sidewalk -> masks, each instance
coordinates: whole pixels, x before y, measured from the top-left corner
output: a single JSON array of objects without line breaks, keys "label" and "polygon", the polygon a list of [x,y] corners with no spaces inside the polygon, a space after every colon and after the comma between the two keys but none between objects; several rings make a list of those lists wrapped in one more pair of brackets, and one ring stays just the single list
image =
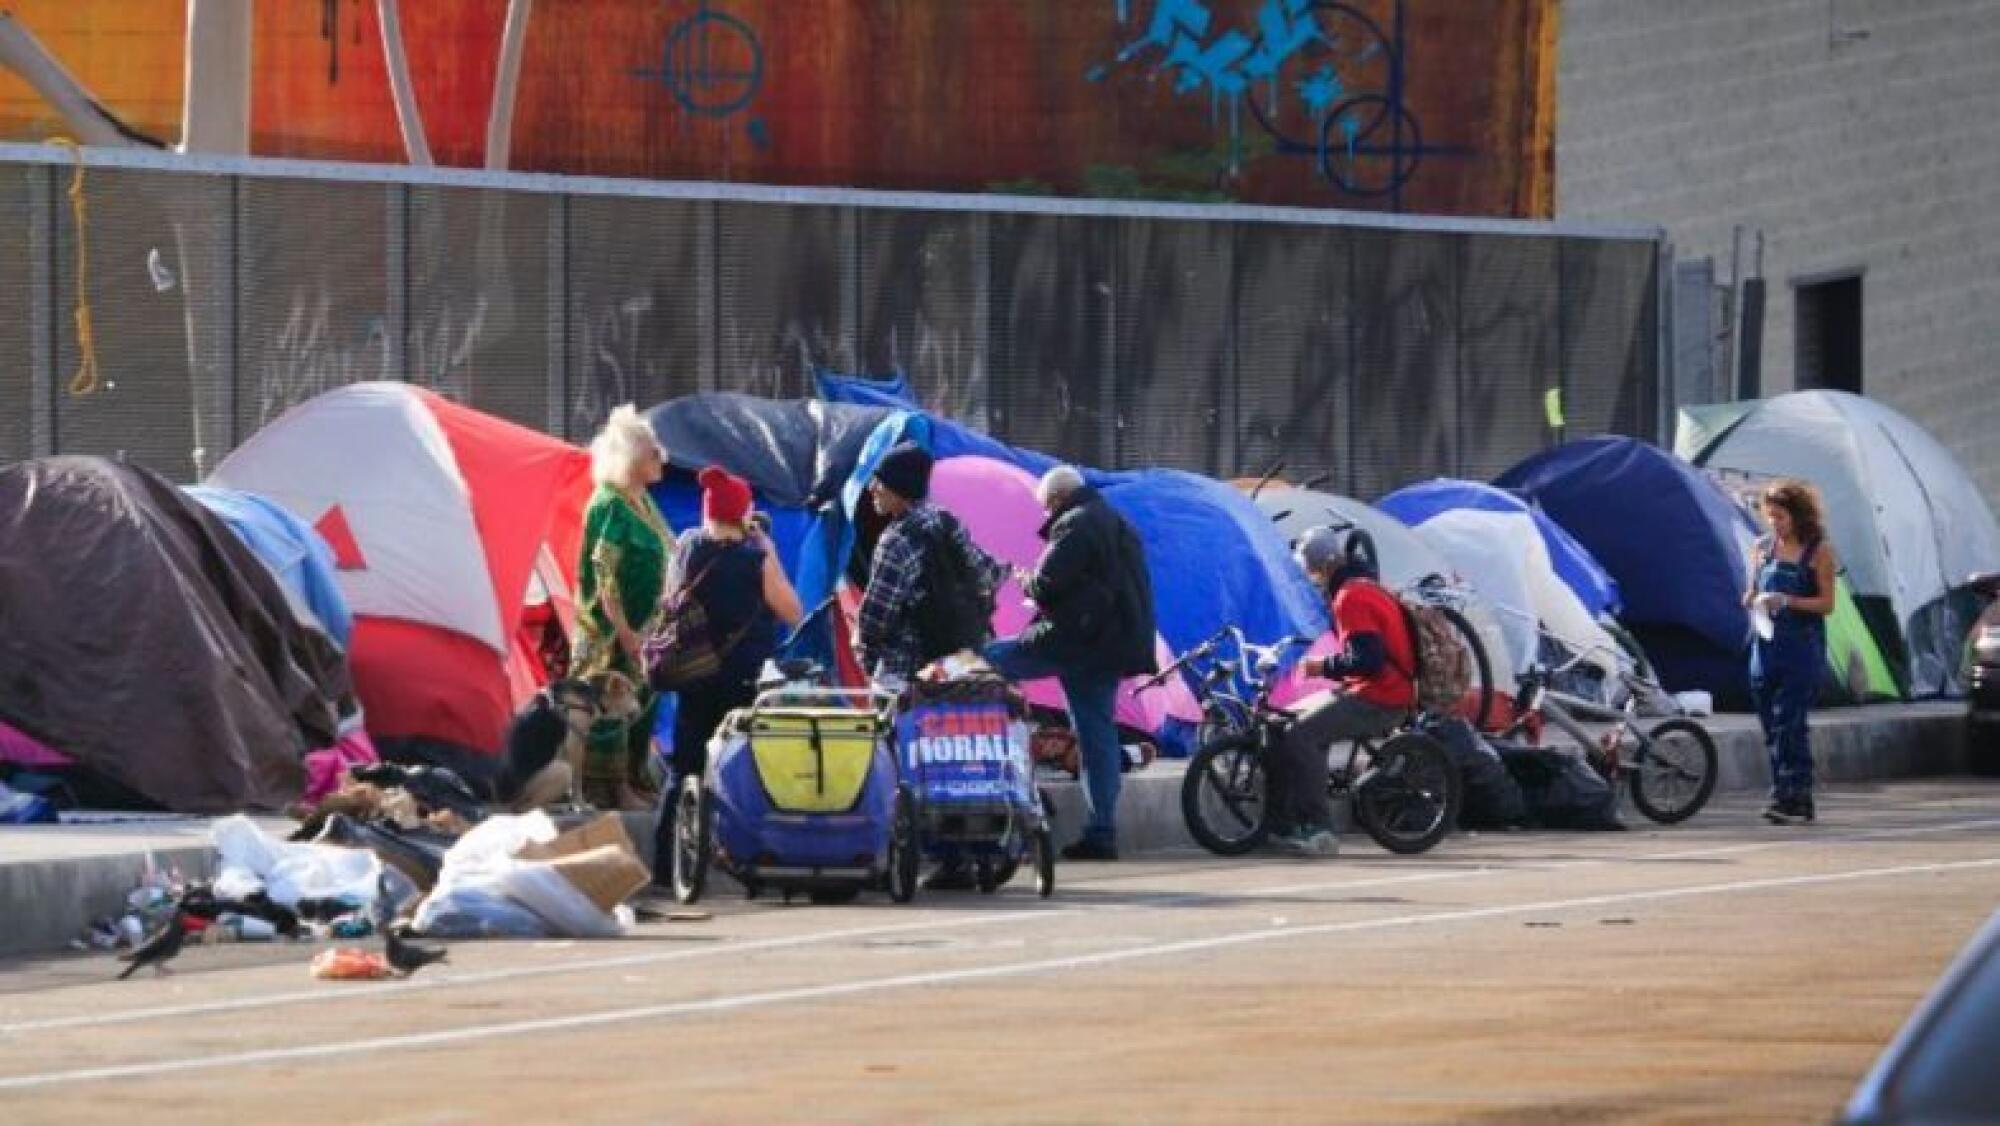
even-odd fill
[{"label": "sidewalk", "polygon": [[[205,819],[151,823],[0,828],[0,957],[62,949],[94,916],[113,913],[148,863],[178,868],[189,877],[210,874],[214,862]],[[1821,783],[1851,783],[1955,773],[1964,770],[1963,702],[1931,702],[1830,710],[1813,716],[1813,740]],[[1126,777],[1119,812],[1122,849],[1135,852],[1192,847],[1179,809],[1183,762],[1164,760]],[[1761,790],[1768,784],[1765,752],[1754,716],[1722,715],[1702,720],[1717,741],[1721,764],[1718,792]],[[1057,807],[1057,841],[1074,838],[1084,818],[1081,787],[1065,779],[1046,783]],[[628,831],[642,853],[651,853],[651,815],[628,814]],[[293,827],[285,819],[268,819],[264,827],[282,836]]]}]

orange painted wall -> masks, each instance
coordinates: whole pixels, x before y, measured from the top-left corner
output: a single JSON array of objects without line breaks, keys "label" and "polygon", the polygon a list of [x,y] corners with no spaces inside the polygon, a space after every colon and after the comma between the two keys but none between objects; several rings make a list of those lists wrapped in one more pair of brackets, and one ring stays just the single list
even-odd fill
[{"label": "orange painted wall", "polygon": [[[1037,0],[536,0],[528,39],[513,138],[515,168],[567,173],[960,191],[1018,190],[1244,201],[1546,218],[1552,208],[1555,0]],[[383,65],[374,0],[255,0],[253,150],[264,155],[394,161],[403,157]],[[178,133],[181,0],[43,0],[16,4],[18,15],[115,109],[168,139]],[[506,0],[403,0],[404,36],[432,150],[440,163],[479,166]],[[1301,48],[1268,52],[1273,63],[1239,95],[1225,87],[1256,73],[1256,52],[1275,42],[1272,19],[1319,33]],[[0,84],[0,136],[37,136],[36,116],[12,86]],[[1401,96],[1392,99],[1390,55],[1402,47]],[[1187,15],[1209,15],[1200,34]]]},{"label": "orange painted wall", "polygon": [[[131,125],[152,136],[171,141],[179,137],[183,79],[185,16],[184,0],[5,0],[3,7],[61,61],[65,68]],[[32,89],[10,71],[0,67],[0,139],[37,141],[69,131]]]}]

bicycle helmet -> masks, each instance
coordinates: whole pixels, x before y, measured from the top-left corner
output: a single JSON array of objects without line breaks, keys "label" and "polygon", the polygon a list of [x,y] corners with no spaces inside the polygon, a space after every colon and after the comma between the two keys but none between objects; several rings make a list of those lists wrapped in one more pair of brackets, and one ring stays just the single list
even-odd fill
[{"label": "bicycle helmet", "polygon": [[1379,575],[1378,557],[1372,537],[1366,530],[1350,524],[1318,526],[1308,530],[1297,541],[1294,552],[1296,561],[1310,576],[1316,572],[1327,576],[1326,586],[1329,593],[1335,592],[1349,579],[1359,577],[1375,580]]}]

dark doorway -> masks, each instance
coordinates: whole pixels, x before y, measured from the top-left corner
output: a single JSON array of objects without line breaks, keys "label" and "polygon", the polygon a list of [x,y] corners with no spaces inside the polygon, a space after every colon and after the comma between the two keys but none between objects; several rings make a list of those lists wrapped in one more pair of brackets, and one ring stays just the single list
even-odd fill
[{"label": "dark doorway", "polygon": [[1863,393],[1863,278],[1858,272],[1795,283],[1796,322],[1795,386],[1800,389],[1834,389],[1859,394]]}]

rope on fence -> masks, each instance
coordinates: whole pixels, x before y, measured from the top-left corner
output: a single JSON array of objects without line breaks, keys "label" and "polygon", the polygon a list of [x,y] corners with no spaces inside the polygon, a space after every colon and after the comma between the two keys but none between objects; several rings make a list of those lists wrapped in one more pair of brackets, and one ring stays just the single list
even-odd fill
[{"label": "rope on fence", "polygon": [[48,143],[69,148],[74,158],[74,172],[67,192],[76,234],[76,303],[74,318],[80,360],[78,370],[67,386],[71,397],[85,397],[98,390],[100,382],[89,297],[87,244],[88,240],[84,157],[82,149],[73,139],[54,136]]}]

